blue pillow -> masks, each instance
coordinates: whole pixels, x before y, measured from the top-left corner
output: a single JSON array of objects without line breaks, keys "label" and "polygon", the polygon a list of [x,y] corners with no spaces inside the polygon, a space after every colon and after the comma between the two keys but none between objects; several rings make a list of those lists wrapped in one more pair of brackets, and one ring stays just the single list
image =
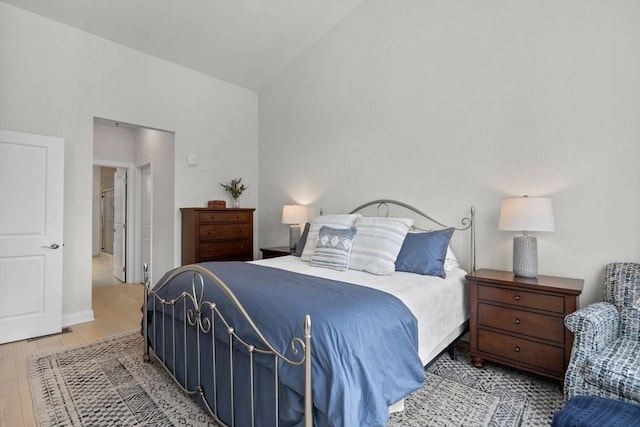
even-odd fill
[{"label": "blue pillow", "polygon": [[301,257],[304,247],[306,243],[309,232],[310,227],[310,223],[306,222],[304,229],[298,242],[296,243],[293,255],[297,257]]},{"label": "blue pillow", "polygon": [[444,264],[448,248],[449,242],[455,230],[453,227],[441,230],[422,233],[408,233],[406,236],[395,263],[395,270],[440,277],[445,278]]}]

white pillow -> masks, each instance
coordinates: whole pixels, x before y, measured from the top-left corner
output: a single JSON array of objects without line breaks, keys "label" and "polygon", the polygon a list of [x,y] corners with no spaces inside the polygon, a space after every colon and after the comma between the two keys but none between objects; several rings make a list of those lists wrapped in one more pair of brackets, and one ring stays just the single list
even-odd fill
[{"label": "white pillow", "polygon": [[455,255],[452,251],[450,247],[451,246],[448,246],[446,255],[444,263],[444,270],[448,272],[453,270],[454,269],[459,267],[459,264]]},{"label": "white pillow", "polygon": [[322,226],[326,225],[333,228],[339,228],[348,229],[354,226],[355,221],[358,216],[357,214],[347,214],[343,215],[324,215],[316,217],[311,220],[306,243],[301,256],[301,261],[310,261],[313,255],[317,242],[320,229]]},{"label": "white pillow", "polygon": [[363,217],[358,217],[355,223],[357,231],[353,241],[353,245],[349,262],[349,269],[364,271],[379,275],[387,275],[395,272],[395,262],[406,235],[414,221],[407,218]]}]

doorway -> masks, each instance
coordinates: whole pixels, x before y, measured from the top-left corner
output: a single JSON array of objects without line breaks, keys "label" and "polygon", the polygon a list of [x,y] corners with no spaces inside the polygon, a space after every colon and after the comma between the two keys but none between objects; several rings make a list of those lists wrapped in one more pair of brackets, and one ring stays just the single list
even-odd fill
[{"label": "doorway", "polygon": [[[99,168],[115,168],[116,174],[110,174],[114,189],[113,218],[113,229],[122,233],[113,235],[113,273],[110,277],[116,277],[120,271],[125,276],[118,281],[111,279],[111,283],[140,283],[143,279],[143,263],[150,264],[150,277],[158,277],[174,266],[175,196],[174,192],[175,136],[173,132],[95,117],[94,122],[94,181]],[[94,187],[93,256],[109,254],[108,245],[103,248],[95,243],[100,240],[101,225],[97,200],[97,191]],[[119,187],[126,196],[122,200],[126,210],[118,206],[118,191]],[[122,248],[122,266],[117,263],[119,248]],[[118,171],[124,172],[122,180],[117,179]],[[109,272],[108,263],[103,271]],[[110,196],[105,193],[105,199]]]},{"label": "doorway", "polygon": [[109,162],[109,165],[94,164],[93,191],[94,195],[93,214],[92,287],[108,286],[127,282],[127,266],[132,264],[127,261],[129,252],[134,250],[127,235],[127,226],[129,214],[128,207],[133,205],[128,202],[127,178],[128,170],[133,169],[133,165],[125,163]]}]

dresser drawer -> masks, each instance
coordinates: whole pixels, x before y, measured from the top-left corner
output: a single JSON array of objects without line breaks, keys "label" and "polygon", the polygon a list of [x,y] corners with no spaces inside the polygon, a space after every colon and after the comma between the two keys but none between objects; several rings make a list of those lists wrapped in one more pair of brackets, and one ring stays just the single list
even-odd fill
[{"label": "dresser drawer", "polygon": [[252,245],[250,239],[242,239],[244,240],[227,241],[213,242],[200,244],[198,253],[200,261],[215,260],[248,260],[252,259]]},{"label": "dresser drawer", "polygon": [[250,237],[251,231],[248,224],[209,224],[205,225],[200,225],[199,232],[200,241],[224,240],[227,239],[238,239],[236,238],[246,239]]},{"label": "dresser drawer", "polygon": [[216,211],[214,212],[199,212],[198,215],[199,221],[201,224],[206,223],[229,223],[238,222],[249,223],[251,219],[252,213],[250,212],[238,212],[230,211],[226,212]]},{"label": "dresser drawer", "polygon": [[516,289],[510,289],[484,285],[478,285],[478,300],[482,300],[502,303],[516,306],[536,309],[564,314],[564,298],[561,296],[532,292],[524,291]]},{"label": "dresser drawer", "polygon": [[478,325],[499,329],[542,339],[556,342],[561,344],[564,343],[564,326],[562,317],[552,316],[520,310],[506,308],[484,303],[478,303]]},{"label": "dresser drawer", "polygon": [[564,371],[564,348],[526,340],[527,339],[514,337],[480,329],[478,332],[478,350],[483,353],[488,353],[502,358],[506,358],[518,363],[555,372],[562,374]]}]

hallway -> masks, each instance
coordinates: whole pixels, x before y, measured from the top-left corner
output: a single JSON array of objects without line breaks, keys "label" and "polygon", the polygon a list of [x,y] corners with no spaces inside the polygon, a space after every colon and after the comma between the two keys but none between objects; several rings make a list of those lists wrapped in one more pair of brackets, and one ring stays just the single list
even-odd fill
[{"label": "hallway", "polygon": [[102,252],[97,256],[92,257],[92,287],[100,287],[113,285],[123,283],[113,276],[113,255],[103,252]]}]

